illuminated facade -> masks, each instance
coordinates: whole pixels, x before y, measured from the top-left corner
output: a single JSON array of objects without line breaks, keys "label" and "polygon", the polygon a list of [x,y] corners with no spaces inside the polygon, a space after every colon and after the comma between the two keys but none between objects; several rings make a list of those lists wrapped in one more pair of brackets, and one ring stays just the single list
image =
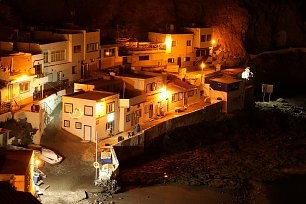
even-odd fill
[{"label": "illuminated facade", "polygon": [[110,92],[98,91],[90,91],[86,92],[76,92],[72,94],[63,96],[62,107],[62,128],[67,131],[81,138],[81,139],[96,142],[96,131],[98,134],[98,138],[101,139],[109,137],[113,134],[118,133],[119,129],[119,94],[114,93]]},{"label": "illuminated facade", "polygon": [[34,155],[33,150],[7,150],[5,154],[4,155],[4,159],[1,170],[0,171],[0,181],[7,181],[18,191],[29,192],[33,195],[35,195],[35,187],[33,179],[34,179],[34,166],[35,168],[34,159]]},{"label": "illuminated facade", "polygon": [[43,70],[44,66],[43,59],[43,54],[38,54],[34,55],[27,53],[17,52],[19,53],[13,53],[0,56],[0,78],[3,82],[3,85],[0,91],[0,99],[1,103],[9,103],[15,106],[20,106],[28,104],[33,102],[33,99],[37,99],[42,98],[42,96],[44,85],[47,81],[47,77],[43,77]]},{"label": "illuminated facade", "polygon": [[[101,59],[100,63],[101,63],[100,67],[103,69],[105,69],[119,66],[123,65],[123,59],[121,56],[120,57],[118,52],[119,48],[119,44],[112,44],[110,45],[102,45],[100,51]],[[126,62],[127,64],[127,61]]]},{"label": "illuminated facade", "polygon": [[[100,30],[92,30],[88,31],[84,30],[60,29],[54,32],[48,31],[40,31],[20,32],[18,41],[15,43],[18,51],[43,54],[44,68],[44,72],[48,77],[48,82],[57,82],[60,86],[64,83],[74,82],[80,79],[88,79],[96,74],[92,74],[99,69],[100,51]],[[32,38],[25,37],[23,36],[32,36]]]},{"label": "illuminated facade", "polygon": [[212,102],[221,101],[223,102],[223,112],[231,112],[237,110],[242,110],[244,107],[244,82],[241,80],[236,79],[229,77],[221,77],[219,78],[210,79],[210,80],[209,84],[206,84],[206,86],[204,90],[205,95],[209,97]]}]

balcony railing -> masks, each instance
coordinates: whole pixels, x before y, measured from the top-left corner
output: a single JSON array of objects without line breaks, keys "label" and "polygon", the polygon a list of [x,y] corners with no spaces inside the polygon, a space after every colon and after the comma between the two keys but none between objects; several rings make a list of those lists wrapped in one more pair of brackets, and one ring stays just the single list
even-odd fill
[{"label": "balcony railing", "polygon": [[164,43],[160,43],[144,42],[125,42],[124,45],[125,48],[129,50],[138,51],[157,50],[166,50],[166,45]]}]

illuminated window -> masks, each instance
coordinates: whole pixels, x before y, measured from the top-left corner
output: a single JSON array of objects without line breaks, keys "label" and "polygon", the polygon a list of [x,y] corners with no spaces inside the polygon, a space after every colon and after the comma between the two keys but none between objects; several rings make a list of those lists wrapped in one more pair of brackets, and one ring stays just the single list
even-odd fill
[{"label": "illuminated window", "polygon": [[187,40],[186,42],[186,46],[191,46],[191,40]]},{"label": "illuminated window", "polygon": [[182,100],[183,98],[183,92],[179,92],[178,95],[178,101]]},{"label": "illuminated window", "polygon": [[149,56],[147,55],[145,56],[139,56],[139,61],[149,60]]},{"label": "illuminated window", "polygon": [[174,58],[168,58],[168,63],[174,63]]},{"label": "illuminated window", "polygon": [[70,127],[70,121],[68,120],[64,120],[64,127]]},{"label": "illuminated window", "polygon": [[72,113],[73,111],[73,104],[71,103],[65,103],[64,106],[64,112],[67,113]]},{"label": "illuminated window", "polygon": [[177,42],[176,41],[172,41],[172,47],[176,47],[177,46]]},{"label": "illuminated window", "polygon": [[185,62],[189,62],[190,61],[190,57],[185,57],[184,60]]},{"label": "illuminated window", "polygon": [[107,113],[110,113],[115,111],[115,102],[110,102],[112,103],[108,103],[106,106],[107,109],[106,110]]},{"label": "illuminated window", "polygon": [[211,33],[210,35],[209,33],[207,36],[207,41],[211,41],[212,37]]},{"label": "illuminated window", "polygon": [[77,45],[73,47],[74,54],[75,53],[80,53],[81,51],[81,45]]},{"label": "illuminated window", "polygon": [[19,84],[19,89],[21,94],[22,93],[29,92],[30,90],[30,82],[22,82]]},{"label": "illuminated window", "polygon": [[130,114],[126,115],[126,122],[130,122],[131,118],[131,117]]},{"label": "illuminated window", "polygon": [[84,108],[84,115],[87,116],[93,116],[93,108],[94,107],[85,105]]},{"label": "illuminated window", "polygon": [[60,50],[58,51],[52,51],[51,54],[51,62],[55,62],[65,60],[66,58],[66,51],[64,50]]},{"label": "illuminated window", "polygon": [[112,49],[104,49],[104,57],[110,57],[115,56],[115,53],[116,49],[114,48],[110,48]]},{"label": "illuminated window", "polygon": [[206,35],[201,35],[201,42],[206,42]]},{"label": "illuminated window", "polygon": [[75,122],[75,128],[78,129],[82,129],[82,123],[80,122]]}]

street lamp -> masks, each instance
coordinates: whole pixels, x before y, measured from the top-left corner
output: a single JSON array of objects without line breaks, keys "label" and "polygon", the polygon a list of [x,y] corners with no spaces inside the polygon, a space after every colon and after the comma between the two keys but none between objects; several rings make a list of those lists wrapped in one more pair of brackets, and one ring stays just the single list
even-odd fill
[{"label": "street lamp", "polygon": [[203,70],[205,67],[205,63],[203,61],[200,66],[201,66],[202,71],[201,76],[201,82],[203,82]]}]

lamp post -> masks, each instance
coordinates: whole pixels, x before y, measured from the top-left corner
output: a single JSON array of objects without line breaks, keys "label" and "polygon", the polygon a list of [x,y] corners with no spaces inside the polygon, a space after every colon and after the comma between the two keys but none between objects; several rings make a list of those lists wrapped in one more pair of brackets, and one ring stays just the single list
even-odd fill
[{"label": "lamp post", "polygon": [[202,71],[201,76],[201,82],[205,81],[203,79],[203,70],[205,67],[205,63],[203,61],[200,66],[201,66]]}]

